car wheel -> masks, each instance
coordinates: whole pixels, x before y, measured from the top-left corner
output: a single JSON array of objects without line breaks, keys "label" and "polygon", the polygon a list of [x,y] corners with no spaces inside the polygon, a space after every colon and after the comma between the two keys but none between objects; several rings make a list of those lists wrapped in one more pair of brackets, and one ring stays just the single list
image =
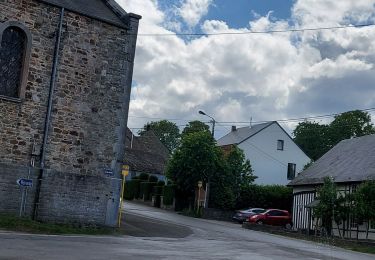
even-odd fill
[{"label": "car wheel", "polygon": [[285,226],[286,229],[288,230],[292,229],[292,224],[291,223],[287,223]]},{"label": "car wheel", "polygon": [[262,220],[258,220],[256,223],[259,225],[263,225],[264,224]]}]

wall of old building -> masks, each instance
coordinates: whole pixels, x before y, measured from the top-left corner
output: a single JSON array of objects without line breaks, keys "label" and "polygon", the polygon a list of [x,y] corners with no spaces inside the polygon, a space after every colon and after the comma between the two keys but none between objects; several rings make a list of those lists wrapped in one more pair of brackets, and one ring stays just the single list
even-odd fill
[{"label": "wall of old building", "polygon": [[[38,215],[43,220],[62,222],[85,222],[110,225],[114,224],[119,197],[120,182],[116,179],[119,175],[125,148],[125,138],[136,38],[128,33],[136,35],[138,27],[138,18],[130,18],[130,28],[128,32],[124,29],[65,10],[60,51],[57,70],[58,74],[53,100],[52,118],[46,151],[46,164],[40,188],[40,200]],[[24,101],[14,102],[0,98],[0,167],[6,165],[8,170],[0,171],[0,186],[12,194],[19,192],[19,187],[13,185],[11,189],[6,183],[13,182],[16,176],[11,172],[27,168],[31,161],[33,146],[40,147],[43,141],[45,120],[46,116],[54,50],[60,13],[59,9],[37,1],[6,0],[0,2],[0,23],[8,21],[19,21],[25,24],[32,34],[32,46],[28,79]],[[40,157],[35,156],[35,166],[39,167]],[[107,176],[103,173],[109,170],[113,172],[113,176]],[[0,206],[0,212],[5,208],[3,202]],[[34,178],[41,171],[35,170]],[[6,195],[0,189],[0,195]]]}]

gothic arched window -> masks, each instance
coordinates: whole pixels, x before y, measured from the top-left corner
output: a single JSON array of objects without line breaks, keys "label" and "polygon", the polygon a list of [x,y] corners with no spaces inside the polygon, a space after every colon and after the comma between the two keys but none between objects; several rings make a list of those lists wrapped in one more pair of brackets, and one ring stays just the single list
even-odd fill
[{"label": "gothic arched window", "polygon": [[23,98],[27,81],[28,67],[31,45],[31,36],[27,28],[19,22],[6,22],[1,24],[0,25],[0,98],[4,98],[12,100],[19,100]]}]

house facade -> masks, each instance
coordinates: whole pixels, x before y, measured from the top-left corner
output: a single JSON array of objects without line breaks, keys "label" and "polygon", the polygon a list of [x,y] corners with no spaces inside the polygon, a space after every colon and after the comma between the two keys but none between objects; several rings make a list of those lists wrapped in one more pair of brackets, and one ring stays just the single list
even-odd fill
[{"label": "house facade", "polygon": [[[19,213],[42,221],[87,223],[91,224],[112,226],[116,224],[119,201],[121,168],[124,155],[126,130],[137,33],[140,16],[125,12],[114,0],[77,0],[73,1],[57,0],[8,0],[0,2],[0,200],[0,212]],[[32,181],[32,187],[17,186],[18,179],[27,179]]]},{"label": "house facade", "polygon": [[126,180],[129,180],[136,176],[138,176],[142,173],[146,173],[154,176],[158,178],[158,180],[163,181],[165,180],[165,172],[167,164],[169,157],[169,151],[154,133],[152,130],[147,131],[141,136],[135,136],[128,128],[127,134],[125,155],[124,160],[124,164],[129,165],[130,170]]},{"label": "house facade", "polygon": [[[325,177],[331,177],[336,185],[338,191],[343,197],[353,193],[362,182],[368,180],[375,180],[375,134],[366,136],[342,141],[334,147],[287,185],[293,187],[293,223],[294,229],[299,230],[315,231],[319,227],[319,223],[313,217],[314,206],[318,202],[317,197],[317,188],[322,185]],[[340,234],[347,238],[358,239],[365,239],[367,223],[356,223],[349,213],[347,217],[347,221],[343,221],[340,225],[333,224],[333,234],[338,235]],[[375,239],[375,223],[369,223],[369,239]]]},{"label": "house facade", "polygon": [[[249,127],[237,128],[232,126],[232,131],[217,141],[218,145],[224,147],[230,145],[235,145],[244,151],[246,157],[250,162],[255,176],[259,177],[255,181],[256,184],[269,185],[274,184],[281,185],[285,185],[289,182],[288,178],[290,179],[297,175],[311,159],[296,145],[292,139],[280,125],[276,122],[267,122],[269,123],[260,124]],[[288,177],[288,171],[290,176]]]}]

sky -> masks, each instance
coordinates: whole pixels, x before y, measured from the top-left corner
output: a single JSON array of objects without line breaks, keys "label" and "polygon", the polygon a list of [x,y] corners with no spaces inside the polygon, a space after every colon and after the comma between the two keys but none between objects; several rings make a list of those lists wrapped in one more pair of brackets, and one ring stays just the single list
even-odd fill
[{"label": "sky", "polygon": [[[261,34],[181,36],[180,33],[195,33],[214,34],[218,33],[281,30],[328,27],[375,23],[375,0],[174,0],[116,0],[126,11],[143,15],[140,23],[135,62],[129,120],[129,128],[140,128],[147,122],[162,119],[169,119],[182,128],[190,120],[208,121],[208,118],[198,114],[198,110],[203,110],[218,121],[215,136],[218,138],[229,132],[231,125],[246,126],[260,122],[344,112],[355,109],[375,108],[375,26],[356,28]],[[296,122],[287,122],[281,124],[289,133],[295,127]],[[171,34],[168,36],[155,35],[148,36],[141,34]]]}]

